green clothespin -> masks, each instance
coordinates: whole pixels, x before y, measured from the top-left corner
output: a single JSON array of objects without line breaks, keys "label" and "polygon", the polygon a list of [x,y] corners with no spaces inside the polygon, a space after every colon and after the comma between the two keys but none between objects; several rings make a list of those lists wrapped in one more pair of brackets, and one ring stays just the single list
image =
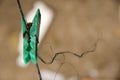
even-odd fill
[{"label": "green clothespin", "polygon": [[23,41],[23,59],[25,64],[26,62],[26,64],[30,62],[31,60],[35,65],[36,63],[37,72],[38,70],[39,80],[42,80],[42,78],[39,67],[37,60],[37,54],[39,39],[38,41],[39,37],[39,32],[41,17],[40,10],[38,9],[36,13],[32,22],[33,23],[28,23],[23,13],[20,2],[21,1],[17,0],[18,6],[21,14],[22,20],[22,27]]},{"label": "green clothespin", "polygon": [[23,59],[25,64],[29,63],[31,61],[35,64],[37,64],[37,54],[38,46],[39,40],[38,42],[39,36],[39,30],[41,18],[40,10],[38,9],[36,13],[32,22],[33,23],[29,23],[27,22],[22,10],[20,3],[20,1],[18,0],[17,1],[20,11],[22,19],[22,27],[23,41]]},{"label": "green clothespin", "polygon": [[22,19],[22,26],[23,40],[23,59],[26,64],[30,62],[31,60],[35,65],[37,62],[37,52],[38,44],[39,40],[38,42],[39,34],[40,21],[41,17],[40,10],[38,9],[32,22],[33,23],[28,23],[27,24],[26,19],[24,16]]}]

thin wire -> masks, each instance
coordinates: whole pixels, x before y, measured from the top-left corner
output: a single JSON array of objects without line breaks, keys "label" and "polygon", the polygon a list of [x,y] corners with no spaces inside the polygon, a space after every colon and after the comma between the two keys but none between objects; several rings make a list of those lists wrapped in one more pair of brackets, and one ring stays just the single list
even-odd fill
[{"label": "thin wire", "polygon": [[23,13],[21,5],[19,0],[17,0],[18,5],[21,15],[25,25],[26,27],[26,22],[24,18],[24,13]]},{"label": "thin wire", "polygon": [[36,67],[38,72],[39,78],[39,80],[42,80],[42,78],[39,67],[38,63],[37,62]]},{"label": "thin wire", "polygon": [[64,61],[65,62],[62,62],[57,71],[55,75],[54,80],[56,79],[57,74],[60,70],[64,64],[69,64],[71,68],[72,67],[74,69],[77,75],[77,79],[80,80],[79,75],[79,73],[76,69],[74,65],[68,62]]},{"label": "thin wire", "polygon": [[45,64],[52,64],[57,56],[60,55],[67,54],[71,54],[80,58],[84,56],[84,55],[88,53],[93,52],[96,50],[97,45],[99,41],[99,38],[95,44],[94,43],[94,48],[91,50],[86,51],[82,53],[80,54],[82,55],[79,55],[76,53],[69,51],[65,51],[59,52],[55,54],[50,62],[46,62],[43,58],[42,60],[42,57],[38,55],[38,58]]}]

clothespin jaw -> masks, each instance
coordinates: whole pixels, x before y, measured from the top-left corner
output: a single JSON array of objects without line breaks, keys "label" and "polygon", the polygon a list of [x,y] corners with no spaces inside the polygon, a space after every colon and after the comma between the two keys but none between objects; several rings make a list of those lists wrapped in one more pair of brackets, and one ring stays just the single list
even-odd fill
[{"label": "clothespin jaw", "polygon": [[39,36],[39,30],[40,26],[41,18],[40,10],[38,9],[36,12],[36,13],[33,20],[32,21],[32,26],[30,30],[30,32],[31,36],[35,36],[35,34],[38,38]]},{"label": "clothespin jaw", "polygon": [[[32,22],[32,25],[29,31],[29,34],[31,35],[25,35],[27,36],[23,37],[23,59],[25,64],[27,64],[31,61],[35,64],[37,64],[37,54],[38,46],[39,32],[40,23],[41,17],[40,10],[38,9],[36,13]],[[26,19],[22,19],[22,33],[24,34],[27,29],[26,26],[25,22],[26,23],[28,23],[23,21],[25,20],[26,22]],[[28,42],[29,38],[30,36],[30,42]]]}]

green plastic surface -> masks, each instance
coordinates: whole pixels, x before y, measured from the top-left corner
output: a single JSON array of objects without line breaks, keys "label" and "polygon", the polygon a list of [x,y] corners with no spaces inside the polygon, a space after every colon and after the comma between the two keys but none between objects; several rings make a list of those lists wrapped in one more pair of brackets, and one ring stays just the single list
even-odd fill
[{"label": "green plastic surface", "polygon": [[[41,17],[40,10],[38,9],[32,22],[32,26],[31,26],[29,34],[31,35],[26,35],[27,36],[23,37],[23,59],[25,64],[28,64],[31,60],[35,65],[37,62],[37,54],[38,46],[39,32],[40,23]],[[24,23],[28,23],[23,21],[25,20],[26,22],[26,19],[24,16],[25,19],[23,20],[22,18],[22,31],[23,35],[24,33],[27,29],[26,28],[26,24]],[[30,41],[28,44],[28,40],[29,38],[28,37],[30,36]]]}]

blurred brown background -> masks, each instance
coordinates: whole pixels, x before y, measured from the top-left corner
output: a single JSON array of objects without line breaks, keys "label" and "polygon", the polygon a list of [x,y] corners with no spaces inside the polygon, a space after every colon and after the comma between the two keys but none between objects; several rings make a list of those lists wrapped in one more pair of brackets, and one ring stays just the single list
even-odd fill
[{"label": "blurred brown background", "polygon": [[[49,61],[56,52],[64,51],[68,50],[69,51],[75,52],[79,54],[87,50],[90,50],[94,45],[98,38],[100,39],[95,52],[88,54],[81,58],[80,59],[72,55],[67,54],[66,57],[66,62],[71,63],[69,64],[64,64],[60,70],[59,72],[64,75],[65,79],[66,80],[120,80],[120,26],[119,22],[120,18],[120,0],[43,0],[49,8],[50,7],[54,12],[54,18],[46,35],[43,40],[41,45],[39,47],[39,54],[44,60]],[[18,44],[19,34],[21,30],[20,14],[16,0],[0,0],[0,80],[37,80],[37,72],[35,67],[36,66],[31,63],[28,67],[24,68],[19,67],[16,63],[16,60],[19,54],[18,51]],[[55,61],[54,63],[50,65],[46,65],[39,61],[40,67],[40,69],[45,69],[53,71],[57,71],[60,65],[63,60],[63,56],[61,56],[56,58],[60,61]],[[28,11],[32,9],[33,5],[33,3],[38,0],[21,0],[21,3],[24,10],[25,15]],[[68,79],[73,76],[77,77],[77,79]],[[73,68],[70,64],[74,65],[74,70]],[[52,50],[51,51],[50,46],[52,46]]]}]

